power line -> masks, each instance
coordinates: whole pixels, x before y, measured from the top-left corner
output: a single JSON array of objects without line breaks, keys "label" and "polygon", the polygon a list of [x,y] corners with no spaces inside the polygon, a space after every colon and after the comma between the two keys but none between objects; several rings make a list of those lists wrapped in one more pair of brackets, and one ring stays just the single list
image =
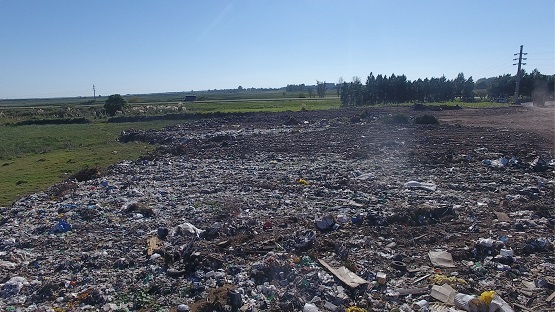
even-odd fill
[{"label": "power line", "polygon": [[519,93],[519,89],[521,74],[521,67],[522,65],[526,65],[526,63],[522,63],[523,60],[527,60],[521,56],[528,54],[527,53],[523,53],[523,45],[521,45],[520,48],[520,52],[513,55],[518,55],[520,56],[516,59],[512,60],[517,60],[518,59],[518,63],[515,63],[512,65],[516,65],[518,64],[518,67],[516,79],[516,84],[514,100],[515,104],[519,104],[519,98],[518,100]]}]

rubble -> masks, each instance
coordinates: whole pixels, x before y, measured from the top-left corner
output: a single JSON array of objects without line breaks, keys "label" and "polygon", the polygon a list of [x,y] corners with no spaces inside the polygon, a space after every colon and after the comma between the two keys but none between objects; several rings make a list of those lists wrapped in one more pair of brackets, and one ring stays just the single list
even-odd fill
[{"label": "rubble", "polygon": [[[512,138],[488,129],[445,124],[430,126],[380,124],[381,110],[356,122],[350,122],[351,111],[311,112],[251,115],[243,117],[199,120],[161,130],[124,132],[121,137],[126,141],[138,139],[163,144],[156,152],[135,161],[125,161],[108,168],[103,176],[75,182],[20,199],[11,206],[0,208],[0,310],[7,311],[346,311],[421,311],[456,308],[441,305],[450,304],[470,309],[469,302],[494,289],[493,301],[500,311],[523,310],[548,311],[553,309],[554,243],[553,229],[554,169],[550,162],[535,159],[552,159],[553,142],[543,141],[533,133],[519,132]],[[497,159],[510,154],[514,159],[502,167],[483,164],[485,159]],[[521,285],[524,279],[533,284],[533,289]]]}]

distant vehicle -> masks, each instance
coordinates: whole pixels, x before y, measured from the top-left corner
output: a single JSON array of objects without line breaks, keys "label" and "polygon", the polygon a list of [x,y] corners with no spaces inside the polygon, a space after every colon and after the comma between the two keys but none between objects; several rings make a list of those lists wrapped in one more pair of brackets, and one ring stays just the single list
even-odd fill
[{"label": "distant vehicle", "polygon": [[503,97],[496,97],[498,98],[494,98],[493,97],[492,102],[499,103],[507,103],[507,98]]},{"label": "distant vehicle", "polygon": [[185,95],[184,101],[187,102],[193,102],[197,100],[197,97],[194,95],[187,95],[186,97]]}]

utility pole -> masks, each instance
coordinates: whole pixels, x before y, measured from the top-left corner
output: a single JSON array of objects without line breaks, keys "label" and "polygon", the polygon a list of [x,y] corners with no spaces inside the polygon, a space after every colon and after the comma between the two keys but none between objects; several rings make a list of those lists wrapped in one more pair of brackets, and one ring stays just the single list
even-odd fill
[{"label": "utility pole", "polygon": [[93,83],[93,99],[96,100],[95,90],[95,86]]},{"label": "utility pole", "polygon": [[523,53],[523,45],[520,46],[520,52],[518,53],[513,54],[516,55],[514,56],[519,55],[519,57],[512,60],[518,60],[518,63],[514,63],[513,66],[518,64],[518,68],[516,78],[516,85],[514,98],[514,102],[515,104],[519,104],[519,90],[521,75],[521,67],[522,65],[526,65],[526,63],[522,63],[522,60],[527,60],[521,56],[528,54],[527,53]]}]

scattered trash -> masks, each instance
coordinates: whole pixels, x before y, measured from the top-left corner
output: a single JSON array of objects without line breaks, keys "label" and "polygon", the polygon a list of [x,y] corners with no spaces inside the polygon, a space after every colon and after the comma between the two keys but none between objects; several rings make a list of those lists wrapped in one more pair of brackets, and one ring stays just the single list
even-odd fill
[{"label": "scattered trash", "polygon": [[406,182],[404,185],[405,188],[414,188],[423,189],[428,191],[435,192],[437,188],[437,186],[433,183],[422,182],[414,181],[408,181],[410,182]]},{"label": "scattered trash", "polygon": [[549,163],[545,160],[539,156],[538,156],[530,163],[530,167],[533,171],[540,172],[547,171],[550,167],[550,163]]},{"label": "scattered trash", "polygon": [[[555,217],[551,208],[555,192],[552,160],[548,147],[538,145],[546,142],[527,132],[504,133],[443,123],[438,127],[386,126],[371,121],[380,116],[363,117],[356,124],[327,114],[342,114],[342,110],[331,112],[302,112],[322,117],[315,121],[300,115],[295,126],[282,126],[286,119],[263,113],[263,120],[247,115],[189,121],[160,130],[126,131],[125,137],[158,144],[157,150],[136,161],[125,161],[110,167],[99,177],[69,182],[20,199],[6,207],[0,207],[0,311],[12,311],[300,311],[455,311],[456,297],[461,307],[485,309],[488,290],[495,290],[489,311],[548,310],[555,300],[553,253]],[[503,166],[496,170],[481,163],[485,158]],[[514,163],[506,151],[517,153]]]},{"label": "scattered trash", "polygon": [[8,299],[17,296],[20,292],[24,285],[28,284],[27,279],[23,277],[17,276],[15,276],[11,278],[1,286],[0,291],[0,297],[6,299]]},{"label": "scattered trash", "polygon": [[328,215],[324,217],[319,219],[316,219],[315,222],[316,227],[321,230],[328,230],[333,229],[335,224],[336,224],[335,221],[334,217],[332,215]]},{"label": "scattered trash", "polygon": [[54,233],[64,233],[72,230],[72,226],[66,220],[62,219],[60,219],[54,228],[53,228],[51,232]]},{"label": "scattered trash", "polygon": [[369,312],[365,309],[354,306],[350,306],[352,307],[348,307],[345,311],[346,312]]},{"label": "scattered trash", "polygon": [[454,305],[455,296],[457,293],[457,291],[447,284],[445,284],[441,286],[437,285],[433,285],[431,289],[430,296],[439,301],[453,305]]},{"label": "scattered trash", "polygon": [[351,288],[355,288],[362,285],[369,283],[355,274],[345,267],[343,266],[337,269],[334,268],[327,264],[323,259],[319,259],[319,262],[335,276],[344,283]]},{"label": "scattered trash", "polygon": [[478,297],[470,295],[458,293],[455,296],[454,301],[455,307],[461,309],[465,311],[476,312],[486,311],[493,312],[512,312],[514,311],[509,304],[500,297],[496,295],[495,291],[485,291]]},{"label": "scattered trash", "polygon": [[163,246],[163,242],[157,237],[156,237],[152,236],[154,237],[149,237],[147,240],[147,255],[149,256],[153,255],[154,252],[158,250]]},{"label": "scattered trash", "polygon": [[482,161],[483,164],[489,167],[498,169],[503,168],[509,166],[515,166],[519,165],[519,162],[517,158],[513,156],[509,159],[510,158],[502,157],[497,159],[491,160],[487,159]]},{"label": "scattered trash", "polygon": [[159,227],[157,230],[158,239],[159,238],[163,240],[168,236],[169,232],[168,228],[164,227]]},{"label": "scattered trash", "polygon": [[314,304],[310,303],[305,303],[304,307],[303,308],[303,312],[318,312],[319,310]]},{"label": "scattered trash", "polygon": [[430,260],[434,266],[445,268],[453,268],[457,267],[454,264],[452,256],[450,253],[443,251],[429,251],[428,255],[429,255]]},{"label": "scattered trash", "polygon": [[176,235],[193,234],[197,236],[198,238],[205,230],[200,229],[188,222],[178,225],[174,230],[174,236]]},{"label": "scattered trash", "polygon": [[429,311],[429,302],[426,300],[423,299],[416,302],[414,302],[412,306],[413,310],[418,311],[424,312],[425,311]]},{"label": "scattered trash", "polygon": [[441,285],[445,284],[454,285],[467,285],[468,283],[465,279],[457,277],[458,276],[448,276],[440,274],[436,274],[429,278],[430,283]]},{"label": "scattered trash", "polygon": [[511,221],[507,214],[502,212],[494,212],[498,220],[502,222],[509,222]]},{"label": "scattered trash", "polygon": [[383,272],[380,272],[376,273],[376,280],[378,283],[378,284],[382,285],[386,284],[387,280],[387,274]]},{"label": "scattered trash", "polygon": [[484,305],[479,299],[474,296],[469,295],[460,293],[457,293],[454,298],[454,304],[456,308],[461,309],[465,311],[474,312],[485,311],[485,308],[486,309]]},{"label": "scattered trash", "polygon": [[126,213],[137,213],[145,217],[154,217],[155,215],[154,210],[151,208],[146,206],[146,205],[139,203],[132,203],[127,206],[125,210]]}]

